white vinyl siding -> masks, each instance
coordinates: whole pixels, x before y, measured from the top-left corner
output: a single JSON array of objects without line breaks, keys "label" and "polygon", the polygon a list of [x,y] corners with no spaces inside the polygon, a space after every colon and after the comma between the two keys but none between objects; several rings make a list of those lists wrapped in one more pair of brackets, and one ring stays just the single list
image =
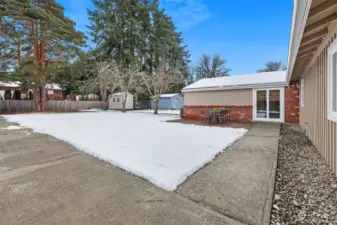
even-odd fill
[{"label": "white vinyl siding", "polygon": [[236,90],[213,91],[188,92],[184,93],[184,105],[187,106],[253,106],[253,89],[238,89]]},{"label": "white vinyl siding", "polygon": [[333,44],[329,47],[328,54],[328,119],[332,121],[337,122],[337,40],[333,42]]}]

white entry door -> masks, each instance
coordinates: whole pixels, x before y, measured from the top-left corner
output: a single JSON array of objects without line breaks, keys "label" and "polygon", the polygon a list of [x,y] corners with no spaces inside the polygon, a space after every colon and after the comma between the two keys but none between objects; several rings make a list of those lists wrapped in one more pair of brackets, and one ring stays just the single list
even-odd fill
[{"label": "white entry door", "polygon": [[254,120],[257,121],[284,122],[284,88],[271,88],[269,89],[257,89],[253,90],[254,94],[253,93],[254,113]]}]

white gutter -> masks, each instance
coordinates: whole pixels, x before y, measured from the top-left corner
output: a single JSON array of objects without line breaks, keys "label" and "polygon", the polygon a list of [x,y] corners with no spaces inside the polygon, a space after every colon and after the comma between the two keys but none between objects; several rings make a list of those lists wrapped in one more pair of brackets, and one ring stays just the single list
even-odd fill
[{"label": "white gutter", "polygon": [[299,49],[299,48],[304,31],[310,8],[312,1],[313,0],[294,0],[293,10],[292,21],[290,37],[289,41],[288,58],[287,80],[290,81],[292,74]]},{"label": "white gutter", "polygon": [[288,81],[285,81],[283,82],[268,83],[252,84],[238,85],[226,86],[208,87],[198,88],[194,88],[184,89],[183,88],[182,93],[192,92],[196,92],[215,91],[231,90],[242,89],[249,89],[268,88],[281,87],[288,86]]}]

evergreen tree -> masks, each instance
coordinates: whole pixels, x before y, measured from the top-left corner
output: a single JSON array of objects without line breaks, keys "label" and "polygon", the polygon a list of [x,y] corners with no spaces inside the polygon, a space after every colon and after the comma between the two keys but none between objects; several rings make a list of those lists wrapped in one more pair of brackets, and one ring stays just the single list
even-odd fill
[{"label": "evergreen tree", "polygon": [[173,23],[171,18],[165,14],[164,10],[159,8],[158,0],[92,0],[95,6],[95,10],[88,10],[91,25],[87,27],[89,28],[93,37],[93,41],[97,46],[95,53],[100,60],[104,60],[111,58],[125,67],[132,67],[136,66],[147,73],[153,73],[164,60],[167,64],[167,68],[179,68],[183,78],[187,78],[188,60],[190,56],[186,46],[183,43],[183,39],[181,33],[176,32],[176,28]]},{"label": "evergreen tree", "polygon": [[1,34],[0,41],[0,55],[2,62],[2,67],[9,68],[17,68],[15,73],[20,81],[29,85],[34,89],[34,98],[37,110],[44,110],[46,95],[45,85],[50,78],[58,75],[63,63],[76,58],[80,51],[80,47],[85,46],[85,38],[83,34],[75,30],[75,23],[69,19],[64,14],[64,8],[54,0],[0,0],[0,30]]}]

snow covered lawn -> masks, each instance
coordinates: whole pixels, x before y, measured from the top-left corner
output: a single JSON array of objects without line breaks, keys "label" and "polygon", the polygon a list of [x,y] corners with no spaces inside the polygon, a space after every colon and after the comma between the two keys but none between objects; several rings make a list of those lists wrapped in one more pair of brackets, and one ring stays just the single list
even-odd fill
[{"label": "snow covered lawn", "polygon": [[55,114],[33,114],[9,115],[3,116],[8,120],[33,129],[38,132],[49,134],[65,141],[75,146],[81,150],[148,180],[154,184],[166,190],[173,190],[189,176],[213,159],[221,151],[246,133],[245,129],[224,128],[189,125],[164,122],[167,120],[175,119],[175,116],[160,116],[143,113],[99,112],[85,113]]}]

